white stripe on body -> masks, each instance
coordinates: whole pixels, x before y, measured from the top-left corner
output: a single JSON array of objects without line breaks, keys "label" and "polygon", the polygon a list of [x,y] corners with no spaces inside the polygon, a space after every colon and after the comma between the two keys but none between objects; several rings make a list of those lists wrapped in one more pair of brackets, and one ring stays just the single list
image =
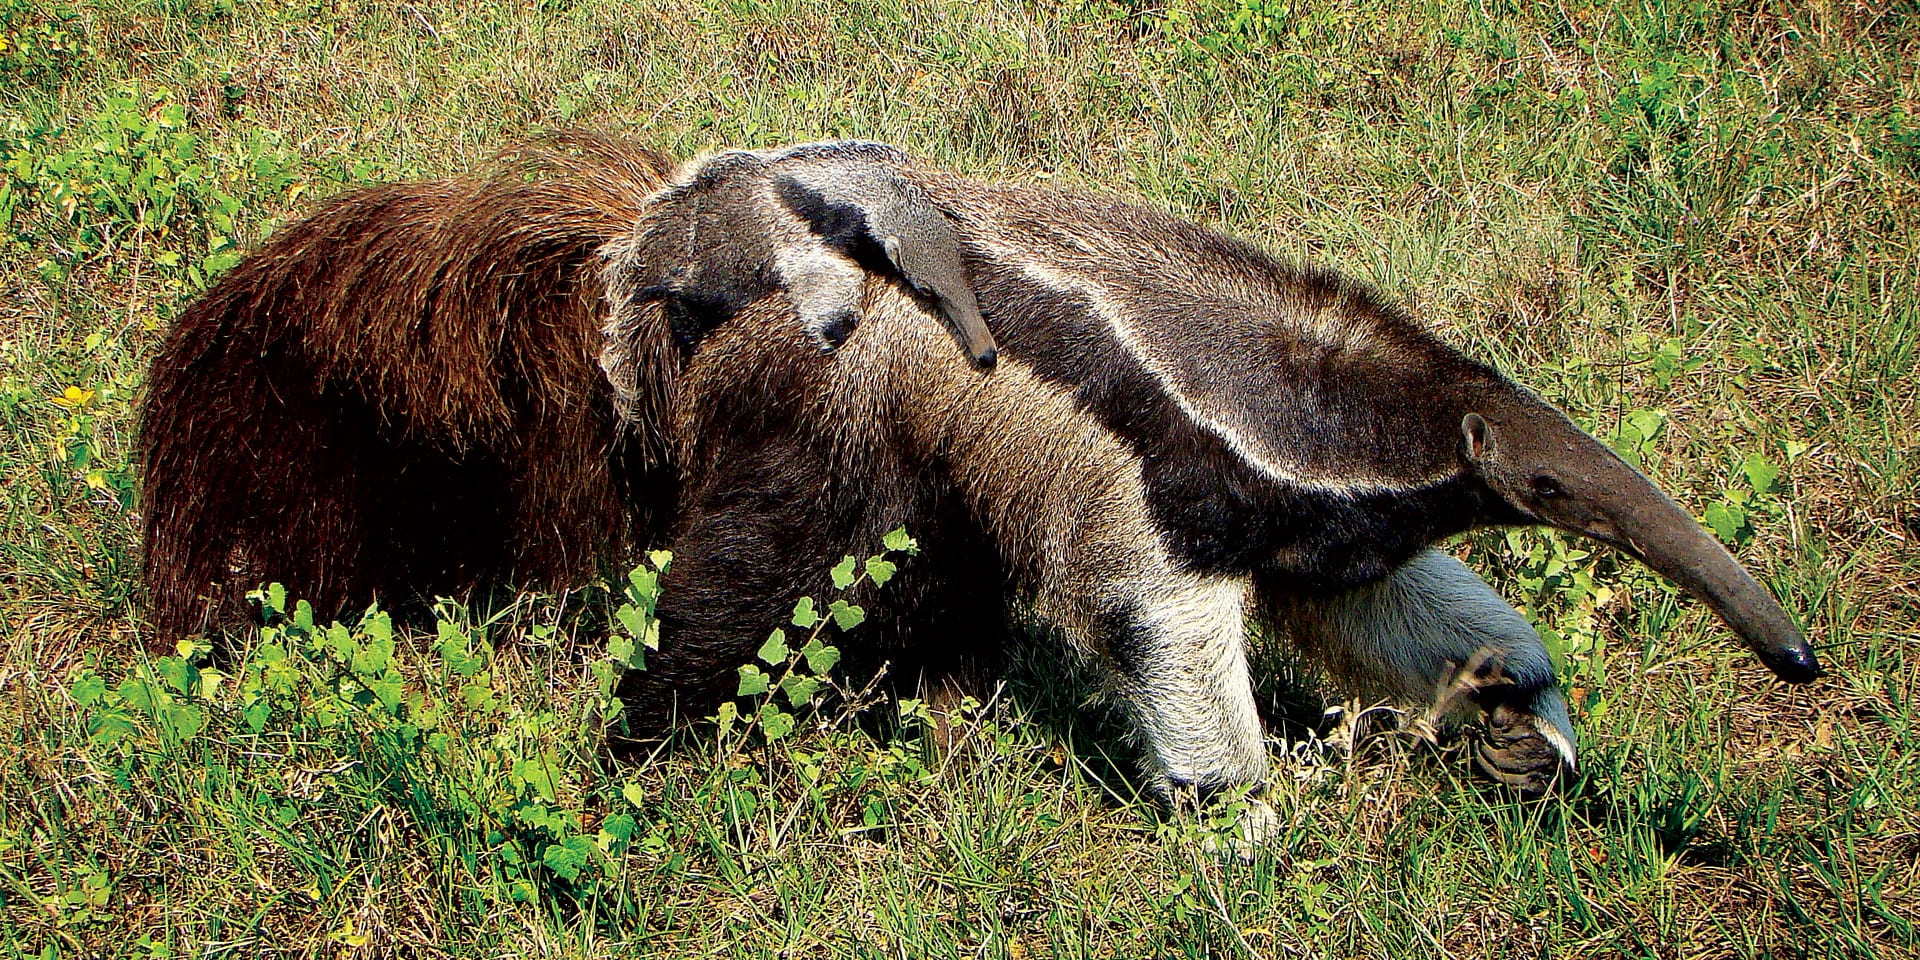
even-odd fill
[{"label": "white stripe on body", "polygon": [[1312,473],[1263,440],[1253,425],[1235,422],[1237,412],[1229,407],[1212,409],[1204,397],[1184,388],[1178,366],[1156,355],[1138,329],[1123,298],[1093,276],[1037,260],[1022,251],[995,243],[989,243],[990,252],[1001,264],[1060,294],[1083,296],[1120,345],[1139,362],[1188,418],[1224,442],[1240,459],[1269,478],[1308,491],[1347,496],[1418,489],[1443,483],[1455,476],[1450,472],[1410,480],[1376,475]]}]

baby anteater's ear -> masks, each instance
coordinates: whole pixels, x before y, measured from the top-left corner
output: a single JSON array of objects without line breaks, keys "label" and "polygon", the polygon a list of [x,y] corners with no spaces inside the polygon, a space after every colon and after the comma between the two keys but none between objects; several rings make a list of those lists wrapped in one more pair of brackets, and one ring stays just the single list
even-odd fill
[{"label": "baby anteater's ear", "polygon": [[894,171],[873,162],[811,160],[777,176],[776,190],[783,203],[827,244],[836,247],[869,269],[891,272],[922,297],[932,300],[976,364],[990,368],[997,360],[997,346],[984,321],[965,268],[962,246],[946,215],[917,188]]}]

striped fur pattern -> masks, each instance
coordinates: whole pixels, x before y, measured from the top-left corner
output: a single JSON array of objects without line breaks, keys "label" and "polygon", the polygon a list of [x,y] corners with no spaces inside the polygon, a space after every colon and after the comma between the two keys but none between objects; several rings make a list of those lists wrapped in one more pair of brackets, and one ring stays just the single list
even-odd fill
[{"label": "striped fur pattern", "polygon": [[975,363],[990,368],[998,354],[967,280],[957,240],[945,214],[897,170],[906,163],[906,154],[886,144],[837,140],[772,150],[728,150],[685,164],[649,202],[628,233],[608,250],[607,282],[614,308],[606,332],[614,346],[601,359],[622,408],[647,370],[635,366],[624,346],[630,329],[651,330],[656,304],[683,348],[691,352],[713,330],[765,296],[781,293],[816,348],[835,350],[860,320],[865,276],[872,274],[898,279],[946,319]]},{"label": "striped fur pattern", "polygon": [[[1002,362],[986,375],[953,343],[952,297],[928,297],[895,260],[810,244],[815,224],[769,204],[765,175],[731,176],[729,153],[680,167],[628,144],[579,138],[499,179],[391,186],[353,195],[281,233],[194,306],[170,334],[145,401],[149,584],[160,637],[193,630],[209,587],[274,578],[329,605],[508,580],[559,585],[641,543],[669,542],[677,555],[662,602],[663,649],[621,684],[633,733],[714,709],[759,641],[843,554],[864,552],[896,525],[913,530],[925,550],[870,606],[849,665],[888,663],[908,677],[992,669],[1012,604],[1032,608],[1103,675],[1131,716],[1156,784],[1204,791],[1260,781],[1267,766],[1243,648],[1249,610],[1295,627],[1307,650],[1356,680],[1431,705],[1437,680],[1476,660],[1509,680],[1478,701],[1508,723],[1483,760],[1520,779],[1572,758],[1571,732],[1536,639],[1484,583],[1428,548],[1443,536],[1487,523],[1555,522],[1631,549],[1711,598],[1783,675],[1816,664],[1782,611],[1657,490],[1534,396],[1447,346],[1362,288],[1156,212],[1108,200],[966,180],[859,147],[859,177],[879,168],[941,212]],[[811,320],[852,303],[861,317],[831,354],[816,349]]]}]

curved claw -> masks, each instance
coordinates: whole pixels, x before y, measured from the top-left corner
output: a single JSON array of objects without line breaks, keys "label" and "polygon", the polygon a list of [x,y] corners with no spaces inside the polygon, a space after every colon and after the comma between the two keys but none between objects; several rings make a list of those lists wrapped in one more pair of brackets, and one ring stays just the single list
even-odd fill
[{"label": "curved claw", "polygon": [[1531,797],[1543,794],[1565,773],[1576,770],[1572,728],[1563,696],[1556,686],[1543,687],[1524,703],[1508,700],[1489,705],[1483,730],[1474,746],[1474,759],[1481,772]]}]

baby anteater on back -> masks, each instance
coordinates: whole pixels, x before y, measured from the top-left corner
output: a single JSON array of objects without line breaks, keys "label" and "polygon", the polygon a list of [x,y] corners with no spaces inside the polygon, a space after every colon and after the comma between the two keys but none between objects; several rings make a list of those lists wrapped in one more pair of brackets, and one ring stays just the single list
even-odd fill
[{"label": "baby anteater on back", "polygon": [[894,146],[860,141],[828,141],[772,151],[728,150],[688,165],[674,183],[655,196],[624,251],[613,255],[634,268],[622,279],[637,303],[662,302],[677,339],[689,348],[745,306],[776,290],[786,291],[808,336],[828,353],[844,342],[861,320],[864,278],[870,273],[894,277],[936,308],[977,366],[992,367],[998,351],[969,284],[960,242],[945,213],[904,174],[909,159]]}]

